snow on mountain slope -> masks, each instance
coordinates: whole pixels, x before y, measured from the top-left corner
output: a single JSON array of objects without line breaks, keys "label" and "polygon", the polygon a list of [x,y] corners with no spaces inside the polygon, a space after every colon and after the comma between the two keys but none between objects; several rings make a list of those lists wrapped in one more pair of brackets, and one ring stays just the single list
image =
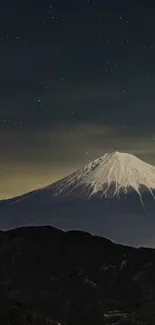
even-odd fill
[{"label": "snow on mountain slope", "polygon": [[[155,167],[139,159],[135,156],[131,154],[116,152],[107,154],[91,162],[82,169],[72,174],[60,181],[55,183],[54,186],[57,195],[68,195],[74,192],[79,190],[79,195],[86,194],[90,197],[93,195],[99,194],[101,196],[113,196],[118,195],[122,192],[126,194],[130,191],[133,190],[138,193],[141,199],[141,192],[144,190],[149,190],[153,197],[153,189],[155,189]],[[49,190],[53,188],[53,184],[52,186],[47,187]]]},{"label": "snow on mountain slope", "polygon": [[96,235],[109,238],[119,243],[138,246],[146,245],[155,247],[155,236],[154,232],[155,226],[155,202],[154,198],[155,192],[155,168],[130,154],[114,152],[103,156],[86,165],[83,169],[77,171],[61,180],[54,183],[48,186],[0,203],[0,229],[4,230],[22,226],[51,225],[61,229],[68,230],[75,229],[89,232]]}]

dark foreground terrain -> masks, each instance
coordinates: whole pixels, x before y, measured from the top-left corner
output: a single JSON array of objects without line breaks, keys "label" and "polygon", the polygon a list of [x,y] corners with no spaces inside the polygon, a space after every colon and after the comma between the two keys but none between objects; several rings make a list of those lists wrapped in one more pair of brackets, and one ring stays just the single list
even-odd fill
[{"label": "dark foreground terrain", "polygon": [[141,248],[137,249],[114,244],[110,241],[104,238],[92,236],[86,233],[72,231],[68,232],[64,232],[51,227],[32,227],[30,228],[23,228],[0,233],[0,325],[39,325],[50,324],[83,325],[126,324],[130,325],[135,324],[146,324],[155,325],[155,250]]}]

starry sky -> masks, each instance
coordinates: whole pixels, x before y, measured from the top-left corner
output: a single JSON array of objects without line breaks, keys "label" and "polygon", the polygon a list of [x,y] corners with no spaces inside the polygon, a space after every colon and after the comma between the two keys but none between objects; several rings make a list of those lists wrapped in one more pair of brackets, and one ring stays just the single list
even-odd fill
[{"label": "starry sky", "polygon": [[133,2],[104,0],[75,0],[71,1],[59,0],[38,0],[37,3],[31,0],[8,0],[0,4],[0,19],[1,23],[0,34],[0,147],[1,151],[0,162],[0,176],[1,180],[0,193],[1,198],[11,197],[48,184],[70,173],[84,164],[108,151],[117,150],[129,152],[135,154],[151,163],[155,164],[155,56],[155,23],[154,16],[155,4],[145,1],[143,5]]}]

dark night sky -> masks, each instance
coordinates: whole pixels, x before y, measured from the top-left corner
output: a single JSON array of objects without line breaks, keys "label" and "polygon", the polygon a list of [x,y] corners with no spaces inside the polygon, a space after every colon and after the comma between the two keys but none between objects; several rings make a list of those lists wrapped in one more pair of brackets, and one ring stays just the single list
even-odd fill
[{"label": "dark night sky", "polygon": [[79,0],[68,1],[60,0],[40,0],[36,2],[28,0],[16,1],[9,0],[0,5],[0,96],[1,168],[2,179],[0,192],[3,197],[12,196],[48,183],[65,175],[83,164],[108,150],[118,149],[144,155],[150,162],[155,162],[154,140],[155,136],[154,124],[155,112],[155,21],[154,17],[155,5],[145,1],[145,5],[127,1]]}]

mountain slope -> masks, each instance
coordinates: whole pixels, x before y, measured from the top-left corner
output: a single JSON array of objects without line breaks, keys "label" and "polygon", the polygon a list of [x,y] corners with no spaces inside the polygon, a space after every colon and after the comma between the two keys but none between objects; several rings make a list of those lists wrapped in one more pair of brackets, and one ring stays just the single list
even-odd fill
[{"label": "mountain slope", "polygon": [[155,201],[154,197],[155,191],[155,167],[148,164],[129,154],[115,152],[117,153],[107,154],[89,164],[82,169],[55,183],[17,198],[12,199],[0,202],[0,229],[7,229],[24,226],[45,225],[51,225],[65,230],[78,229],[109,238],[119,243],[138,246],[141,245],[155,247]]},{"label": "mountain slope", "polygon": [[149,190],[153,194],[152,192],[155,188],[155,167],[152,166],[144,162],[131,154],[115,152],[110,154],[105,154],[104,156],[97,159],[87,165],[81,170],[74,173],[60,182],[56,183],[56,189],[58,194],[70,195],[71,193],[79,188],[82,192],[78,194],[82,196],[86,194],[90,196],[97,194],[101,196],[106,196],[110,193],[110,196],[119,195],[123,190],[126,195],[131,189],[135,191],[141,196],[140,192],[145,190]]},{"label": "mountain slope", "polygon": [[[0,292],[13,301],[6,303],[20,302],[20,306],[25,306],[28,311],[33,311],[34,314],[38,310],[48,318],[53,320],[50,324],[60,323],[61,325],[114,324],[136,324],[147,324],[154,325],[155,319],[154,311],[155,309],[155,251],[150,249],[137,249],[125,246],[117,245],[106,239],[75,231],[65,232],[49,227],[31,227],[2,232],[0,238]],[[22,308],[22,314],[26,311]]]}]

